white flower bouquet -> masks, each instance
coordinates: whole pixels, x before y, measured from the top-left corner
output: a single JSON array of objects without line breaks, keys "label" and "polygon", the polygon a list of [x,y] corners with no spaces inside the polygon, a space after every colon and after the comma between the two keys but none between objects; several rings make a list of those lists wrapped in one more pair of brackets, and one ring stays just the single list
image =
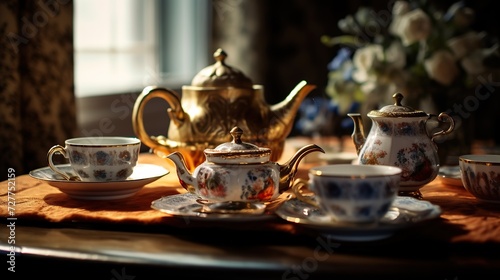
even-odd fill
[{"label": "white flower bouquet", "polygon": [[[338,22],[338,27],[345,35],[333,37],[324,35],[321,39],[325,45],[338,48],[337,55],[328,65],[329,71],[329,79],[326,91],[331,103],[335,105],[340,116],[352,111],[352,104],[358,104],[359,112],[364,116],[370,111],[394,103],[392,97],[394,93],[401,92],[404,97],[402,104],[432,114],[447,112],[455,119],[455,129],[453,133],[442,140],[439,150],[441,162],[445,164],[459,155],[469,152],[474,134],[476,118],[489,118],[493,115],[497,115],[495,101],[498,95],[494,92],[500,81],[500,55],[498,39],[484,32],[473,30],[473,24],[477,16],[474,11],[462,2],[457,2],[446,9],[439,9],[428,0],[403,0],[390,3],[386,10],[378,11],[362,6],[355,14],[346,16]],[[370,128],[371,119],[364,117],[365,131]]]},{"label": "white flower bouquet", "polygon": [[351,102],[362,102],[366,110],[376,109],[382,106],[393,103],[391,96],[396,92],[402,92],[405,97],[404,104],[432,113],[453,110],[453,104],[462,102],[467,95],[474,94],[473,88],[486,81],[492,82],[492,75],[497,76],[500,66],[499,43],[484,32],[473,31],[472,24],[476,16],[473,10],[458,2],[449,7],[445,12],[438,10],[427,1],[409,1],[393,1],[386,11],[376,11],[362,6],[354,15],[349,15],[339,21],[338,26],[346,35],[335,37],[324,36],[320,39],[325,45],[340,47],[338,54],[329,65],[330,72],[329,81],[326,92],[334,100],[338,100],[339,104],[347,104]]}]

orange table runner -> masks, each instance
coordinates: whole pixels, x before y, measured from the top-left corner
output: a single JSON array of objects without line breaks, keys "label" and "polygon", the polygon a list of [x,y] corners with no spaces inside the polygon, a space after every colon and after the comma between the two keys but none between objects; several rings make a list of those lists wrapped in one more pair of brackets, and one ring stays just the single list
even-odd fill
[{"label": "orange table runner", "polygon": [[[18,176],[14,181],[16,186],[15,195],[14,216],[20,219],[29,219],[53,222],[81,221],[126,222],[149,224],[161,222],[165,218],[165,214],[150,208],[150,204],[154,200],[166,195],[176,194],[185,192],[176,181],[175,173],[171,173],[145,186],[140,191],[130,198],[107,201],[91,200],[81,200],[73,199],[47,183],[26,175]],[[0,210],[0,216],[7,216],[7,182],[0,182],[0,202],[3,207]],[[170,166],[154,155],[141,153],[139,163],[152,163],[164,166],[170,170]]]},{"label": "orange table runner", "polygon": [[[16,189],[14,195],[13,216],[20,220],[55,223],[68,222],[74,223],[83,222],[93,223],[145,225],[164,225],[187,226],[185,221],[151,208],[151,202],[163,196],[184,193],[184,189],[179,185],[174,166],[168,161],[151,154],[141,154],[138,162],[157,164],[166,168],[172,172],[158,180],[147,185],[132,197],[110,201],[90,201],[73,199],[46,183],[33,178],[28,175],[18,175],[15,180]],[[444,238],[454,242],[486,243],[491,242],[500,245],[500,205],[484,204],[479,202],[462,187],[444,185],[438,178],[421,189],[423,198],[441,207],[442,211],[440,226],[428,230],[439,239]],[[0,185],[0,217],[9,217],[8,207],[7,181],[2,181]],[[294,225],[278,220],[275,222],[263,223],[259,226],[280,230],[293,231]],[[313,163],[305,161],[301,166],[296,176],[307,179],[307,170]]]},{"label": "orange table runner", "polygon": [[[26,221],[56,223],[72,223],[76,225],[91,224],[96,226],[117,224],[126,225],[169,225],[181,227],[193,226],[189,219],[177,218],[173,216],[151,208],[152,201],[168,195],[181,194],[187,191],[180,186],[174,167],[166,160],[151,154],[140,154],[139,163],[146,163],[159,165],[165,167],[170,173],[153,182],[146,185],[138,192],[132,196],[127,198],[114,200],[80,200],[71,198],[57,188],[26,174],[15,177],[15,190],[10,199],[16,205],[11,205],[14,212],[12,217],[16,217],[18,221]],[[6,218],[10,216],[8,205],[9,196],[7,192],[8,186],[8,181],[2,181],[0,185],[0,216]],[[275,219],[278,223],[263,224],[263,229],[291,230],[292,226]],[[195,225],[204,226],[203,222]]]}]

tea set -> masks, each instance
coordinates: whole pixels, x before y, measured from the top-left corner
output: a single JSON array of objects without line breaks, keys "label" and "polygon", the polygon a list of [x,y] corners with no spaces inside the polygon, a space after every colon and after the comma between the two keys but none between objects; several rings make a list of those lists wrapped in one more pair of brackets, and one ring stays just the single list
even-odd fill
[{"label": "tea set", "polygon": [[177,168],[177,172],[181,185],[187,190],[196,193],[200,198],[215,201],[225,201],[264,202],[273,200],[289,188],[296,172],[301,159],[309,153],[314,152],[324,152],[324,150],[315,144],[306,145],[300,149],[285,163],[281,165],[270,160],[271,149],[257,146],[240,140],[244,131],[240,127],[235,127],[230,131],[233,138],[232,142],[224,143],[219,145],[213,149],[204,149],[206,161],[199,165],[191,174],[181,153],[175,151],[166,157],[173,161]]},{"label": "tea set", "polygon": [[[44,167],[30,171],[29,175],[34,178],[46,182],[50,185],[58,189],[73,199],[84,200],[91,200],[104,201],[122,199],[128,198],[133,196],[138,192],[146,185],[151,183],[170,173],[168,170],[159,165],[139,163],[135,166],[131,175],[125,179],[114,181],[82,181],[77,179],[67,180],[49,167]],[[70,164],[56,164],[59,171],[73,178],[78,177]]]},{"label": "tea set", "polygon": [[[133,196],[147,184],[151,183],[168,174],[168,170],[158,165],[137,163],[141,144],[139,139],[134,137],[108,136],[100,137],[82,137],[67,139],[64,146],[56,145],[49,149],[47,156],[49,166],[30,171],[29,176],[47,182],[72,198],[83,200],[110,200],[127,198]],[[56,153],[62,154],[70,162],[65,164],[55,164],[52,159]]]},{"label": "tea set", "polygon": [[[282,157],[285,141],[291,131],[295,116],[302,101],[315,87],[302,80],[281,103],[269,105],[264,101],[263,87],[255,84],[239,70],[226,64],[227,53],[220,49],[214,53],[215,63],[205,68],[194,77],[191,84],[182,87],[182,95],[168,88],[150,86],[145,88],[136,100],[132,117],[133,130],[138,137],[87,137],[68,139],[65,147],[57,144],[48,151],[49,167],[33,170],[30,176],[47,182],[76,199],[118,199],[132,196],[144,186],[170,173],[165,168],[136,163],[140,144],[148,146],[154,154],[173,163],[177,177],[185,193],[161,197],[151,203],[151,208],[182,218],[239,222],[277,217],[339,239],[348,241],[375,240],[388,237],[396,230],[438,217],[441,212],[439,206],[409,194],[419,193],[419,189],[436,178],[440,169],[435,139],[451,133],[455,127],[453,118],[444,112],[436,116],[402,105],[403,94],[393,94],[394,103],[366,114],[372,121],[370,132],[365,137],[361,114],[348,114],[354,122],[352,140],[356,148],[357,164],[326,164],[309,169],[309,179],[295,178],[301,159],[313,152],[325,153],[324,149],[315,144],[303,145],[283,165],[277,162]],[[489,176],[489,165],[476,162],[499,161],[494,167],[500,169],[500,158],[479,158],[473,156],[460,158],[460,167],[466,188],[480,199],[489,200],[484,194],[494,192],[484,185],[494,185],[498,202],[499,192],[500,172],[496,170],[495,176]],[[167,110],[169,121],[167,135],[151,136],[146,131],[143,115],[147,103],[154,98],[164,99],[171,106]],[[55,165],[52,158],[57,152],[69,159],[69,164]],[[430,119],[436,117],[436,126],[448,128],[429,131]]]},{"label": "tea set", "polygon": [[[132,174],[133,170],[137,163],[141,143],[139,139],[130,137],[82,137],[69,139],[65,140],[65,147],[59,145],[55,145],[49,150],[47,155],[49,166],[52,170],[67,180],[73,180],[91,182],[96,182],[117,181],[124,180]],[[79,176],[69,176],[67,172],[62,172],[53,162],[53,155],[60,152],[64,157],[69,159],[70,165],[74,171]]]},{"label": "tea set", "polygon": [[429,136],[427,125],[431,115],[407,106],[402,105],[403,94],[397,93],[393,95],[395,103],[370,112],[366,115],[373,121],[369,134],[365,137],[360,114],[347,114],[354,120],[354,130],[352,136],[359,158],[360,164],[393,165],[402,168],[400,188],[401,192],[412,192],[417,191],[422,187],[436,178],[439,170],[439,159],[435,139],[453,132],[455,124],[453,118],[443,112],[438,115],[436,127],[443,123],[448,124],[448,129],[435,132]]}]

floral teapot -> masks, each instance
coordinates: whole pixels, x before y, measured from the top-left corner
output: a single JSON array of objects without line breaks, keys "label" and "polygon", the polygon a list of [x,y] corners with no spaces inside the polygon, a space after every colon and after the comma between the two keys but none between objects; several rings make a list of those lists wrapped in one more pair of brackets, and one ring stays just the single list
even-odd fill
[{"label": "floral teapot", "polygon": [[[170,89],[153,86],[146,87],[135,101],[132,118],[133,129],[138,138],[156,154],[162,157],[175,151],[179,152],[185,157],[187,168],[192,171],[205,160],[203,150],[209,148],[213,148],[222,143],[230,141],[230,130],[235,126],[239,126],[247,132],[243,140],[272,149],[271,160],[277,161],[281,156],[284,148],[284,141],[291,131],[295,117],[302,101],[316,86],[301,81],[284,100],[277,104],[270,106],[265,102],[263,89],[262,85],[256,85],[240,71],[225,64],[226,53],[219,48],[214,54],[216,63],[203,69],[193,78],[191,85],[182,87],[182,96]],[[152,98],[159,98],[167,101],[170,107],[167,111],[170,119],[168,130],[168,136],[151,136],[146,132],[143,117],[143,112],[146,105]]]},{"label": "floral teapot", "polygon": [[214,148],[205,150],[206,161],[195,168],[193,174],[188,170],[183,155],[179,152],[174,152],[166,156],[176,164],[178,178],[182,186],[187,190],[196,194],[203,199],[219,202],[225,201],[246,202],[265,202],[275,199],[283,192],[290,188],[301,159],[309,153],[316,151],[323,152],[325,151],[315,144],[306,145],[300,149],[283,165],[270,161],[271,150],[241,141],[241,137],[243,132],[241,128],[235,127],[230,131],[234,141],[221,144]]},{"label": "floral teapot", "polygon": [[354,120],[354,130],[352,137],[358,156],[359,164],[390,165],[400,167],[403,171],[401,175],[400,192],[405,193],[417,192],[423,186],[433,180],[437,176],[439,169],[439,158],[437,152],[436,137],[446,135],[452,132],[455,126],[454,119],[445,113],[440,113],[437,119],[439,124],[445,124],[446,129],[440,129],[429,136],[427,131],[427,122],[432,116],[426,113],[401,104],[403,97],[400,92],[393,95],[395,105],[388,105],[380,109],[369,112],[367,116],[373,121],[368,137],[364,137],[361,114],[347,114]]}]

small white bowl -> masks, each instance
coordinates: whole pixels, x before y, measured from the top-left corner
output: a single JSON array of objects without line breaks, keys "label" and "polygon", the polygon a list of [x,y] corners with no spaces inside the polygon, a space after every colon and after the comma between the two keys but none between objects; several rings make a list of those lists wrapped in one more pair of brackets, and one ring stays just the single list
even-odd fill
[{"label": "small white bowl", "polygon": [[459,157],[459,164],[461,172],[461,178],[465,189],[479,200],[481,201],[495,203],[500,203],[500,155],[486,154],[482,155],[463,155]]}]

